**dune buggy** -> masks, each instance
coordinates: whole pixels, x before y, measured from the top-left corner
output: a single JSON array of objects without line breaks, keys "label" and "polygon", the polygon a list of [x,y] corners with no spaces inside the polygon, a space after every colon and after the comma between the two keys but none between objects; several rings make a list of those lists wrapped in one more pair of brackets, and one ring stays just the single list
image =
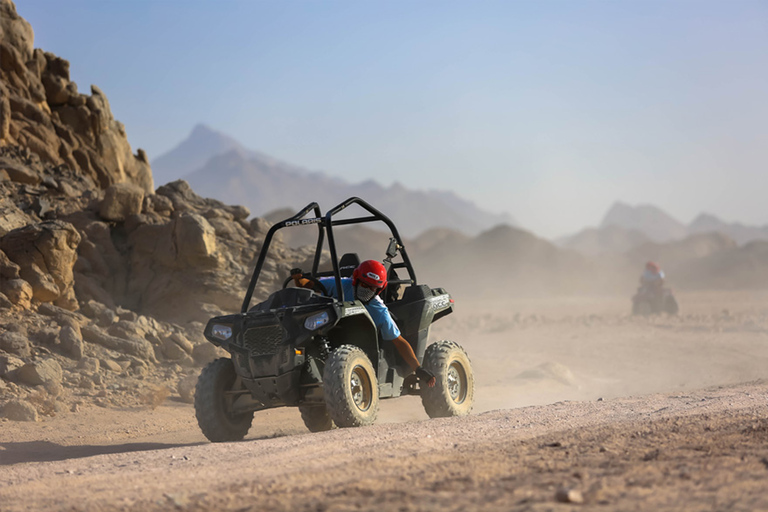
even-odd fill
[{"label": "dune buggy", "polygon": [[[474,399],[474,378],[469,359],[463,348],[453,341],[440,341],[427,345],[431,323],[453,312],[453,299],[445,290],[418,283],[411,262],[396,228],[389,218],[361,199],[352,197],[322,215],[317,203],[311,203],[292,217],[273,225],[266,235],[239,313],[212,318],[203,331],[207,340],[229,352],[230,357],[216,359],[203,369],[197,383],[194,403],[198,423],[205,436],[213,442],[242,440],[250,428],[255,411],[282,406],[297,407],[307,428],[314,432],[340,427],[366,426],[376,422],[380,399],[418,394],[429,417],[469,415]],[[382,293],[382,299],[421,363],[437,377],[435,387],[422,387],[391,341],[382,340],[365,306],[353,297],[344,296],[341,279],[350,275],[360,261],[356,253],[347,253],[338,258],[333,228],[337,226],[381,221],[391,233],[383,262],[388,271],[388,286]],[[292,279],[287,276],[282,288],[273,292],[266,300],[251,307],[252,298],[274,236],[279,229],[317,225],[318,235],[311,270],[302,274],[316,285],[314,289],[291,287]],[[328,297],[318,278],[333,277],[341,298]],[[367,212],[359,217],[338,218],[338,214],[353,204]],[[330,260],[321,263],[326,237]],[[397,271],[408,275],[400,279]]]}]

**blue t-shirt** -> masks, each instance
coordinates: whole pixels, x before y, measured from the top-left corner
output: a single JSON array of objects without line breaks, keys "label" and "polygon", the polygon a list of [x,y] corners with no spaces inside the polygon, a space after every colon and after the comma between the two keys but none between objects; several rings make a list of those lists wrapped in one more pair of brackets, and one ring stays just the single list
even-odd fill
[{"label": "blue t-shirt", "polygon": [[[387,307],[383,302],[381,298],[377,295],[365,306],[376,326],[380,330],[382,339],[387,340],[392,340],[400,336],[401,332],[391,316]],[[354,300],[354,288],[351,278],[343,278],[341,279],[345,300]],[[335,279],[331,277],[319,278],[319,280],[331,296],[338,298]]]}]

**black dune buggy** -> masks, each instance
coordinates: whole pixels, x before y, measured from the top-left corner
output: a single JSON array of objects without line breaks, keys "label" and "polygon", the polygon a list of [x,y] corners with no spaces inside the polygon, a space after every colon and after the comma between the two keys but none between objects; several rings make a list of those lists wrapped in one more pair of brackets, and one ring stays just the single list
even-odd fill
[{"label": "black dune buggy", "polygon": [[[248,433],[255,411],[282,406],[297,406],[307,428],[314,432],[340,427],[365,426],[375,422],[380,399],[418,394],[429,417],[469,415],[474,399],[474,379],[468,356],[461,346],[451,341],[439,341],[427,346],[430,327],[434,321],[452,312],[453,300],[445,290],[418,283],[410,261],[396,228],[390,219],[361,199],[352,197],[322,215],[318,205],[312,202],[294,216],[272,226],[266,236],[247,290],[240,313],[211,318],[204,331],[206,339],[229,352],[231,357],[217,359],[203,369],[196,385],[195,410],[199,426],[206,437],[213,442],[240,440]],[[349,277],[359,262],[356,252],[337,258],[333,227],[377,221],[385,223],[392,234],[383,261],[388,271],[388,286],[381,295],[405,338],[411,343],[417,357],[436,377],[435,387],[422,387],[391,341],[382,340],[364,305],[352,297],[334,298],[324,295],[324,288],[317,278],[332,277],[343,296],[341,277]],[[311,271],[302,274],[315,285],[315,289],[291,287],[292,279],[288,275],[283,287],[252,308],[250,303],[273,237],[279,229],[317,224],[318,238]],[[333,218],[352,204],[366,211],[363,217]],[[326,235],[332,270],[319,270]],[[397,270],[408,274],[403,278],[398,277]]]}]

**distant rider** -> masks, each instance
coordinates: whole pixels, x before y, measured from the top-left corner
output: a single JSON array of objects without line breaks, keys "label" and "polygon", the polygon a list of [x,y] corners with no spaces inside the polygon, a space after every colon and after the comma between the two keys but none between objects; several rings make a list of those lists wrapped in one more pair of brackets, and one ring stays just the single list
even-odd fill
[{"label": "distant rider", "polygon": [[[409,365],[421,382],[425,383],[430,387],[434,387],[436,379],[430,371],[421,366],[410,344],[401,334],[388,309],[379,295],[387,287],[386,269],[383,264],[375,260],[365,260],[354,271],[351,278],[340,278],[345,297],[353,297],[363,303],[381,334],[382,339],[392,342],[400,355]],[[339,298],[336,288],[335,278],[331,277],[319,278],[320,283],[324,286],[330,296]],[[310,280],[303,278],[301,273],[296,269],[292,273],[292,277],[296,286],[311,288],[313,284]]]},{"label": "distant rider", "polygon": [[659,265],[652,261],[648,261],[646,264],[645,269],[640,278],[640,282],[641,290],[646,293],[657,296],[661,294],[663,289],[665,276]]}]

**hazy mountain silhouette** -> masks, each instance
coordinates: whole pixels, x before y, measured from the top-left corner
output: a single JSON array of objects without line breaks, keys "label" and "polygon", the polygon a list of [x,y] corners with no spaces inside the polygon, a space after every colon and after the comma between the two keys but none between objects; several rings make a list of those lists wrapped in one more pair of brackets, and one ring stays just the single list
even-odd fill
[{"label": "hazy mountain silhouette", "polygon": [[404,236],[412,236],[433,227],[446,227],[466,233],[473,234],[499,224],[514,224],[513,219],[507,214],[498,215],[487,212],[450,191],[412,191],[397,183],[386,187],[372,180],[354,184],[321,172],[313,172],[247,149],[232,138],[199,124],[187,139],[172,150],[153,161],[153,168],[157,173],[155,183],[181,178],[189,182],[193,189],[229,204],[240,204],[249,208],[254,215],[261,216],[280,208],[298,209],[313,201],[317,202],[324,211],[349,197],[360,197],[391,217]]},{"label": "hazy mountain silhouette", "polygon": [[662,243],[672,243],[690,238],[695,239],[697,235],[712,233],[723,235],[737,245],[743,245],[753,241],[768,240],[768,226],[751,226],[738,223],[728,223],[711,214],[702,213],[687,226],[657,207],[650,205],[631,206],[620,202],[612,205],[598,228],[587,228],[575,234],[559,238],[556,242],[559,246],[575,250],[583,254],[591,256],[608,253],[625,253],[649,242]]},{"label": "hazy mountain silhouette", "polygon": [[245,159],[255,161],[263,168],[278,170],[284,170],[301,174],[304,170],[296,166],[280,161],[262,153],[248,149],[233,138],[229,136],[214,130],[203,124],[198,124],[193,129],[188,138],[171,150],[152,160],[151,164],[156,187],[184,177],[205,166],[208,161],[215,156],[234,151],[242,155]]},{"label": "hazy mountain silhouette", "polygon": [[713,215],[704,213],[701,214],[689,224],[688,229],[690,234],[709,232],[717,232],[725,234],[734,240],[737,244],[742,245],[755,240],[768,240],[768,226],[751,226],[738,223],[727,223]]},{"label": "hazy mountain silhouette", "polygon": [[633,206],[620,202],[616,202],[610,207],[603,220],[600,227],[616,226],[640,231],[648,236],[651,240],[662,242],[684,238],[688,232],[685,225],[656,206],[646,204]]}]

